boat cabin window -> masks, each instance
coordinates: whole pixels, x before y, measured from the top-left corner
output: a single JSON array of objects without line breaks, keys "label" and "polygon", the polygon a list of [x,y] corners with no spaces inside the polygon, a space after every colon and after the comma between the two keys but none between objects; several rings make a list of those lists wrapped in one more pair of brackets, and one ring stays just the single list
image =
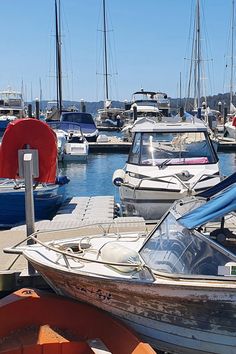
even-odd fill
[{"label": "boat cabin window", "polygon": [[136,140],[136,134],[140,145],[139,154],[140,152],[139,160],[138,162],[134,162],[133,157],[134,153],[137,153],[136,143],[133,144],[130,155],[129,160],[130,163],[135,163],[142,165],[146,165],[159,166],[164,164],[167,165],[187,165],[191,164],[198,165],[217,163],[217,158],[209,138],[207,132],[146,132],[141,134],[141,142],[140,139],[140,133],[136,133],[135,138]]},{"label": "boat cabin window", "polygon": [[141,133],[136,133],[134,138],[131,150],[129,156],[129,163],[137,164],[139,163],[141,147]]},{"label": "boat cabin window", "polygon": [[227,263],[236,261],[236,256],[232,255],[226,250],[199,232],[186,229],[178,223],[174,216],[169,212],[167,216],[155,230],[151,236],[146,242],[140,251],[140,255],[146,264],[153,270],[172,274],[195,275],[208,275],[213,276],[222,275],[219,267],[225,266]]}]

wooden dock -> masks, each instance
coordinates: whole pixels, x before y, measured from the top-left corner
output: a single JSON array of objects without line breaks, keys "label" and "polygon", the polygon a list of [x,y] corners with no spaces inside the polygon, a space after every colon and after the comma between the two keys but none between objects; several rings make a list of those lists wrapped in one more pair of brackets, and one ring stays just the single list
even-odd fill
[{"label": "wooden dock", "polygon": [[116,153],[128,153],[130,149],[131,145],[131,142],[124,142],[122,139],[115,136],[109,136],[107,142],[89,142],[89,152],[98,153],[96,152]]},{"label": "wooden dock", "polygon": [[220,136],[219,138],[218,136],[219,142],[218,151],[221,152],[231,152],[235,151],[236,153],[236,139],[228,138]]}]

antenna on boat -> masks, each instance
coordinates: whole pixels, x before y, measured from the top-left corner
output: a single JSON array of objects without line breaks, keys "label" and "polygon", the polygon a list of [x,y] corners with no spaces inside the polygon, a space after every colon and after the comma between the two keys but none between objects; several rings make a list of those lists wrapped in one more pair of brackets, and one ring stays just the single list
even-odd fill
[{"label": "antenna on boat", "polygon": [[56,40],[56,76],[57,96],[57,107],[60,114],[62,111],[62,87],[61,80],[62,76],[61,61],[61,31],[60,12],[60,0],[55,0],[55,20]]}]

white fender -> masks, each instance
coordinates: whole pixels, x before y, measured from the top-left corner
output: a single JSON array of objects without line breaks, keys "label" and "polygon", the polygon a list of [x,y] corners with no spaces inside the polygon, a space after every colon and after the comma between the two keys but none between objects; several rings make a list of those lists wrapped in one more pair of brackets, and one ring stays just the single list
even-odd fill
[{"label": "white fender", "polygon": [[117,169],[114,173],[112,179],[113,184],[118,187],[120,187],[123,182],[124,182],[125,172],[123,169]]}]

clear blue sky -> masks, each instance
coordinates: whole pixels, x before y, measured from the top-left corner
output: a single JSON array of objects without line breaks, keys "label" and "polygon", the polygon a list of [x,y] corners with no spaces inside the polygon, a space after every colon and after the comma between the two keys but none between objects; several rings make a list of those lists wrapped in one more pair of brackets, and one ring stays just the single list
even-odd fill
[{"label": "clear blue sky", "polygon": [[[191,43],[189,39],[190,22],[193,17],[194,0],[106,0],[108,11],[109,40],[113,64],[110,70],[113,74],[111,82],[111,99],[125,100],[130,99],[133,92],[141,88],[166,92],[171,97],[177,97],[178,91],[180,72],[182,77],[182,95],[183,97],[187,80],[186,71],[190,61],[183,58],[189,57]],[[4,89],[9,86],[20,91],[23,82],[24,91],[27,101],[39,97],[39,80],[41,80],[43,99],[55,99],[54,48],[54,0],[1,0],[1,11],[0,30],[1,36],[0,75],[0,90]],[[63,76],[63,99],[92,101],[103,100],[102,75],[96,74],[102,72],[101,61],[102,47],[101,32],[101,8],[102,0],[61,0]],[[232,2],[231,0],[202,0],[204,29],[202,41],[208,48],[205,59],[210,60],[205,63],[210,65],[210,72],[205,81],[209,87],[207,94],[215,94],[230,90],[225,75],[226,55],[230,56],[228,43]]]}]

